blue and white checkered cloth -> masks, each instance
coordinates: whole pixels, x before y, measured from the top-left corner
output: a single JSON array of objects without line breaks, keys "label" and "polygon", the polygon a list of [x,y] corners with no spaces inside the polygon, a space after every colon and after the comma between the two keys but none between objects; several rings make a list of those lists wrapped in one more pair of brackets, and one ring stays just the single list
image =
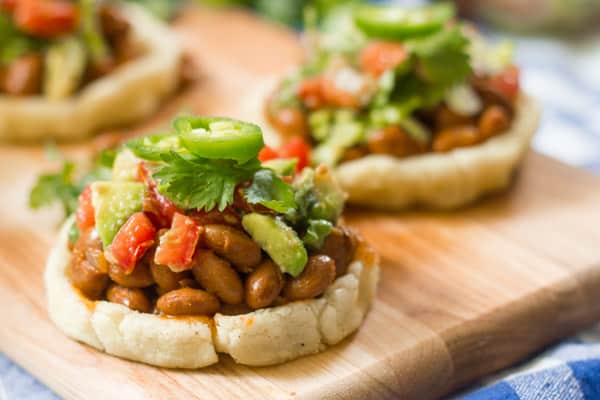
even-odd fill
[{"label": "blue and white checkered cloth", "polygon": [[[518,46],[517,59],[523,70],[523,82],[525,89],[543,103],[544,113],[540,130],[534,141],[534,147],[539,151],[571,164],[600,172],[600,38],[595,41],[573,44],[536,38],[517,39]],[[456,398],[472,400],[587,400],[600,399],[600,323],[596,328],[546,351],[532,361],[487,380],[488,385]],[[57,399],[56,395],[0,353],[0,400],[50,400]]]},{"label": "blue and white checkered cloth", "polygon": [[531,399],[558,400],[600,400],[600,324],[595,329],[563,343],[545,352],[531,361],[516,369],[512,370],[500,377],[495,378],[496,382],[458,398],[464,400],[527,400]]},{"label": "blue and white checkered cloth", "polygon": [[[534,140],[534,149],[571,164],[600,172],[600,37],[575,44],[536,38],[516,39],[518,46],[517,58],[519,65],[523,66],[523,81],[525,90],[537,97],[543,103],[544,113],[540,129]],[[487,380],[487,385],[456,398],[466,400],[600,400],[600,323],[596,327],[546,351],[527,363]]]}]

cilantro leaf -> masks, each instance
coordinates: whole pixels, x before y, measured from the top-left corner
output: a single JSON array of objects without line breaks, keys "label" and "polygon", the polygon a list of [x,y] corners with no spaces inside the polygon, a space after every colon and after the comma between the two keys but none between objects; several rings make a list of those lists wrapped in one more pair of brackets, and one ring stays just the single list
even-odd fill
[{"label": "cilantro leaf", "polygon": [[292,187],[281,179],[270,169],[261,169],[254,174],[252,185],[245,191],[246,200],[251,204],[260,204],[277,212],[285,214],[291,213],[296,209],[296,204]]},{"label": "cilantro leaf", "polygon": [[417,57],[417,75],[427,83],[440,87],[449,87],[456,83],[464,81],[470,73],[471,69],[468,52],[469,41],[462,33],[460,27],[455,27],[440,30],[434,34],[421,38],[410,41],[408,45]]},{"label": "cilantro leaf", "polygon": [[382,76],[380,92],[371,105],[369,112],[370,123],[375,127],[401,123],[416,110],[420,108],[433,106],[439,103],[448,89],[458,83],[463,82],[471,72],[471,68],[467,51],[469,43],[458,27],[443,29],[421,38],[411,40],[406,43],[411,53],[413,69],[409,73],[405,73],[400,76],[396,73],[392,91],[389,87],[390,82],[386,82]]},{"label": "cilantro leaf", "polygon": [[[95,158],[92,168],[86,172],[83,176],[77,177],[75,173],[76,166],[74,162],[65,160],[60,171],[39,176],[37,182],[30,191],[29,200],[29,207],[33,209],[39,209],[51,205],[56,202],[61,203],[66,217],[75,212],[78,206],[78,199],[79,195],[88,184],[100,180],[111,180],[111,171],[117,149],[104,149]],[[62,157],[56,148],[51,147],[47,149],[55,157],[60,158]]]},{"label": "cilantro leaf", "polygon": [[52,204],[59,201],[62,204],[65,214],[69,215],[75,211],[77,207],[80,190],[78,186],[74,183],[73,176],[75,166],[73,162],[65,162],[62,168],[58,173],[41,175],[32,189],[30,193],[29,202],[29,206],[33,209],[38,209]]},{"label": "cilantro leaf", "polygon": [[231,160],[216,160],[197,158],[186,158],[174,152],[162,154],[162,160],[167,164],[159,167],[153,176],[158,182],[158,189],[160,193],[166,196],[178,206],[185,209],[195,208],[208,211],[217,207],[221,211],[233,202],[233,197],[236,186],[243,182],[249,181],[260,167],[260,162],[255,159],[241,165]]},{"label": "cilantro leaf", "polygon": [[0,65],[10,63],[19,57],[29,52],[38,51],[42,49],[46,43],[42,40],[36,39],[21,32],[16,28],[10,17],[6,14],[0,12]]},{"label": "cilantro leaf", "polygon": [[333,226],[331,222],[326,220],[320,219],[313,219],[308,221],[308,226],[305,234],[302,239],[306,246],[314,250],[317,250],[321,248],[325,239],[331,232]]}]

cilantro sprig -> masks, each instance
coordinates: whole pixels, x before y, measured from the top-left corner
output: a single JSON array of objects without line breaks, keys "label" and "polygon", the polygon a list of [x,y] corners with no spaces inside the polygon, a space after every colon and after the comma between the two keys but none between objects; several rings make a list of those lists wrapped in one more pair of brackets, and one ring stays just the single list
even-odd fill
[{"label": "cilantro sprig", "polygon": [[[446,92],[455,85],[464,82],[472,72],[468,51],[469,42],[462,32],[459,26],[441,28],[426,35],[404,41],[409,53],[409,59],[391,74],[383,75],[380,90],[369,107],[370,118],[380,119],[378,115],[399,115],[401,120],[406,118],[412,113],[420,108],[434,106],[442,100]],[[395,124],[399,122],[393,118],[389,121],[382,121]]]},{"label": "cilantro sprig", "polygon": [[117,150],[115,149],[103,149],[95,158],[90,169],[86,172],[82,174],[78,174],[76,164],[70,160],[64,160],[61,169],[56,172],[44,174],[40,175],[30,192],[29,199],[29,207],[33,209],[38,209],[49,206],[55,203],[60,203],[64,211],[65,217],[76,211],[78,203],[78,197],[88,183],[99,180],[109,180],[111,176],[111,171]]},{"label": "cilantro sprig", "polygon": [[245,192],[246,200],[251,204],[259,204],[281,214],[292,213],[296,206],[291,186],[282,180],[270,169],[263,168],[257,158],[259,150],[263,145],[262,133],[256,125],[226,118],[210,117],[179,117],[174,122],[175,133],[138,138],[125,144],[137,157],[149,161],[153,164],[153,177],[157,182],[159,191],[179,207],[185,209],[211,210],[215,208],[221,211],[233,203],[235,190],[241,183],[253,182]]},{"label": "cilantro sprig", "polygon": [[245,192],[247,201],[251,204],[259,204],[283,214],[290,214],[294,212],[296,207],[296,203],[293,190],[291,186],[280,178],[270,169],[260,169],[254,175],[252,184]]},{"label": "cilantro sprig", "polygon": [[74,177],[75,163],[66,160],[59,172],[41,175],[32,189],[30,193],[29,202],[29,206],[33,209],[39,209],[46,206],[49,206],[55,202],[60,202],[63,208],[65,215],[69,215],[75,211],[77,207],[77,198],[80,192],[79,187],[74,182]]},{"label": "cilantro sprig", "polygon": [[165,164],[157,168],[153,176],[158,181],[158,190],[178,206],[184,209],[196,209],[209,211],[217,207],[222,212],[227,206],[233,203],[235,189],[238,184],[251,180],[254,174],[260,167],[258,160],[252,160],[242,164],[229,160],[215,160],[200,158],[185,158],[174,152],[163,154],[162,160]]}]

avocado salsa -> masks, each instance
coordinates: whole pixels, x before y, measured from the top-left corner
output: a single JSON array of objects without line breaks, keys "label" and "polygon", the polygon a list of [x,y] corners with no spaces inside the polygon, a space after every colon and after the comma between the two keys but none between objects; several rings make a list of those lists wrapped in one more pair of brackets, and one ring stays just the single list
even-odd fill
[{"label": "avocado salsa", "polygon": [[0,94],[15,96],[31,96],[40,95],[53,100],[66,98],[74,94],[87,84],[110,73],[120,65],[139,56],[142,51],[129,38],[130,25],[118,8],[107,2],[100,3],[93,0],[0,0]]},{"label": "avocado salsa", "polygon": [[340,9],[318,24],[308,15],[304,39],[307,52],[304,64],[282,80],[265,104],[265,118],[285,138],[300,137],[313,148],[312,163],[333,166],[373,154],[385,155],[402,158],[430,152],[444,153],[457,148],[477,145],[508,130],[512,122],[519,93],[519,70],[512,64],[512,46],[508,43],[489,45],[472,26],[462,24],[456,19],[453,7],[443,3],[417,8],[406,8],[395,5],[363,5]]},{"label": "avocado salsa", "polygon": [[339,224],[345,196],[325,165],[315,169],[301,166],[296,158],[279,159],[261,164],[257,157],[264,145],[260,128],[252,124],[225,118],[203,117],[181,117],[174,120],[172,133],[142,137],[131,140],[117,153],[109,180],[91,182],[81,193],[69,236],[72,256],[66,272],[71,283],[85,298],[120,303],[136,311],[171,316],[210,316],[216,313],[233,314],[320,296],[335,279],[345,273],[361,240],[355,233]]}]

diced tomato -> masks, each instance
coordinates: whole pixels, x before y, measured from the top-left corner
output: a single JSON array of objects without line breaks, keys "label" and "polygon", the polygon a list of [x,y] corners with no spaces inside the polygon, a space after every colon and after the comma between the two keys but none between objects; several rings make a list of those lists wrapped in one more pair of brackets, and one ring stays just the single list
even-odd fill
[{"label": "diced tomato", "polygon": [[300,84],[297,93],[298,97],[302,100],[303,104],[309,109],[318,109],[327,106],[357,108],[360,104],[360,100],[358,94],[340,88],[336,82],[335,76],[327,75],[312,77],[305,80]]},{"label": "diced tomato", "polygon": [[14,5],[14,20],[18,28],[31,35],[46,38],[50,38],[75,31],[78,20],[77,5],[73,2],[65,0],[19,0]]},{"label": "diced tomato", "polygon": [[315,109],[321,107],[326,104],[323,92],[323,77],[319,76],[308,78],[301,82],[298,88],[297,94],[304,104],[304,105],[310,109]]},{"label": "diced tomato", "polygon": [[274,159],[280,158],[278,153],[275,150],[268,146],[264,146],[260,151],[258,155],[258,159],[262,162],[265,162]]},{"label": "diced tomato", "polygon": [[374,76],[379,76],[386,71],[394,68],[405,61],[408,56],[408,52],[405,46],[399,43],[385,42],[380,41],[376,42],[373,42],[363,49],[360,55],[360,63],[362,70]]},{"label": "diced tomato", "polygon": [[335,76],[328,76],[323,78],[322,85],[321,84],[322,90],[323,102],[327,105],[335,107],[354,108],[360,107],[360,91],[364,90],[365,86],[361,84],[361,89],[353,92],[341,88],[336,81]]},{"label": "diced tomato", "polygon": [[113,258],[125,273],[130,273],[134,270],[137,263],[143,256],[146,251],[154,244],[154,239],[157,231],[149,218],[142,212],[137,212],[131,216],[119,230],[116,235],[111,245],[110,250]]},{"label": "diced tomato", "polygon": [[269,102],[265,108],[265,115],[269,123],[282,135],[286,137],[297,135],[305,136],[309,136],[309,130],[306,113],[298,106],[282,106],[269,99]]},{"label": "diced tomato", "polygon": [[0,0],[0,8],[10,13],[12,13],[15,9],[17,4],[17,0]]},{"label": "diced tomato", "polygon": [[171,227],[166,233],[161,236],[154,258],[155,263],[168,266],[172,271],[176,272],[191,269],[193,258],[201,232],[201,226],[192,218],[179,213],[175,213]]},{"label": "diced tomato", "polygon": [[137,180],[145,184],[148,188],[148,195],[144,197],[143,209],[148,215],[156,226],[162,228],[171,226],[171,222],[175,213],[178,212],[182,212],[178,207],[159,192],[153,179],[149,171],[143,162],[138,163]]},{"label": "diced tomato", "polygon": [[515,66],[511,66],[498,74],[493,76],[489,80],[489,84],[491,88],[512,101],[516,99],[519,93],[520,89],[520,73],[519,68]]},{"label": "diced tomato", "polygon": [[81,233],[90,228],[94,227],[95,223],[94,209],[92,202],[92,195],[91,186],[88,184],[79,196],[78,201],[78,207],[76,213],[76,223]]},{"label": "diced tomato", "polygon": [[280,148],[279,153],[279,158],[297,158],[298,162],[296,167],[296,171],[299,172],[309,164],[311,150],[309,145],[302,137],[296,136],[290,140]]}]

